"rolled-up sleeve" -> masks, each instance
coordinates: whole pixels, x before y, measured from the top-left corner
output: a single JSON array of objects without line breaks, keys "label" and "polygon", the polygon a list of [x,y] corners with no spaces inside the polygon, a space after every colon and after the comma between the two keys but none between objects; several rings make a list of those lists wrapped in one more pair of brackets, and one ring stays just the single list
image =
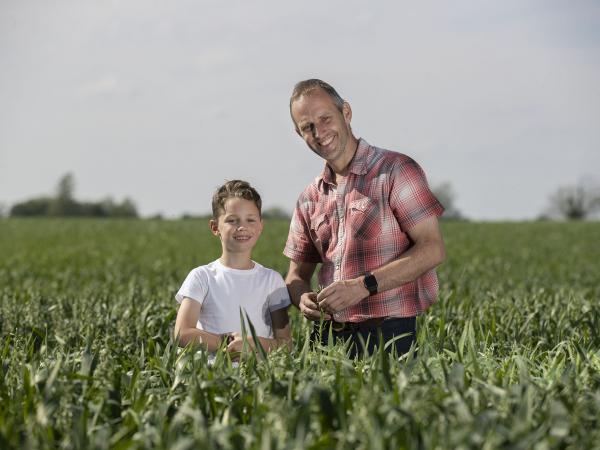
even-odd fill
[{"label": "rolled-up sleeve", "polygon": [[421,167],[412,158],[408,160],[396,165],[390,175],[390,206],[400,226],[404,230],[409,230],[421,221],[432,216],[441,216],[444,210],[441,204],[430,190],[425,174]]},{"label": "rolled-up sleeve", "polygon": [[299,200],[292,216],[288,237],[283,253],[287,257],[294,261],[317,263],[321,262],[321,257],[310,236],[310,229],[308,224],[308,220],[303,209],[303,203]]}]

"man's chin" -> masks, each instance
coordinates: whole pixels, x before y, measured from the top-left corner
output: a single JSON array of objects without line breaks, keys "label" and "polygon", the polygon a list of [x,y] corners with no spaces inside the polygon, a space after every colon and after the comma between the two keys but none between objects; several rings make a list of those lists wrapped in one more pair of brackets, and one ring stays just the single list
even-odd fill
[{"label": "man's chin", "polygon": [[312,148],[313,152],[321,158],[328,161],[334,160],[337,155],[337,151],[336,149],[328,150],[320,149],[316,149]]}]

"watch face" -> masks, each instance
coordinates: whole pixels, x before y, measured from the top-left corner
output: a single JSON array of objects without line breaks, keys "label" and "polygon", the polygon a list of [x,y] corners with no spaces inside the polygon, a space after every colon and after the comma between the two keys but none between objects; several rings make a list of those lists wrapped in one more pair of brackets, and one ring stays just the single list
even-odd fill
[{"label": "watch face", "polygon": [[376,293],[377,293],[377,288],[378,286],[377,281],[374,275],[370,274],[364,277],[364,284],[366,288],[370,293],[372,295]]}]

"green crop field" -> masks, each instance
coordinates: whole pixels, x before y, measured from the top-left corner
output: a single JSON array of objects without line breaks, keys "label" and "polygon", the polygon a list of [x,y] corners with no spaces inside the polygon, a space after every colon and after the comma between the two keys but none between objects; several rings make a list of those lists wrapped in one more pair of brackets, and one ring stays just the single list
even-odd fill
[{"label": "green crop field", "polygon": [[[0,448],[302,449],[465,449],[469,448],[546,449],[600,449],[600,223],[443,223],[448,259],[439,270],[441,293],[439,301],[418,323],[418,357],[393,361],[384,352],[356,362],[346,359],[342,346],[312,349],[307,344],[308,325],[293,311],[294,351],[277,351],[266,360],[250,358],[235,368],[222,354],[211,367],[202,352],[176,350],[170,336],[177,310],[173,296],[190,269],[219,257],[220,246],[200,221],[56,220],[0,220]],[[268,222],[253,258],[285,274],[288,262],[281,252],[288,229],[285,222]]]}]

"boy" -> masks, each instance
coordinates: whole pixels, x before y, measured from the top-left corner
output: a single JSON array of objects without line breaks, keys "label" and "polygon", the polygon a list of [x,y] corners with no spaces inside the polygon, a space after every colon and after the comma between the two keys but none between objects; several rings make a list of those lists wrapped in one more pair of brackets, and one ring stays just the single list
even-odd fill
[{"label": "boy", "polygon": [[[225,342],[227,352],[235,354],[241,352],[244,344],[241,333],[240,308],[247,314],[254,327],[261,344],[267,352],[283,345],[291,346],[291,336],[287,308],[291,303],[286,286],[280,274],[251,260],[251,253],[263,229],[261,213],[261,197],[246,181],[232,180],[217,189],[212,200],[213,219],[209,221],[211,232],[221,240],[222,254],[218,260],[191,270],[175,297],[180,304],[175,326],[174,334],[179,337],[179,346],[185,346],[192,341],[198,343],[210,352],[214,352]],[[247,345],[253,350],[254,344],[248,328]]]}]

